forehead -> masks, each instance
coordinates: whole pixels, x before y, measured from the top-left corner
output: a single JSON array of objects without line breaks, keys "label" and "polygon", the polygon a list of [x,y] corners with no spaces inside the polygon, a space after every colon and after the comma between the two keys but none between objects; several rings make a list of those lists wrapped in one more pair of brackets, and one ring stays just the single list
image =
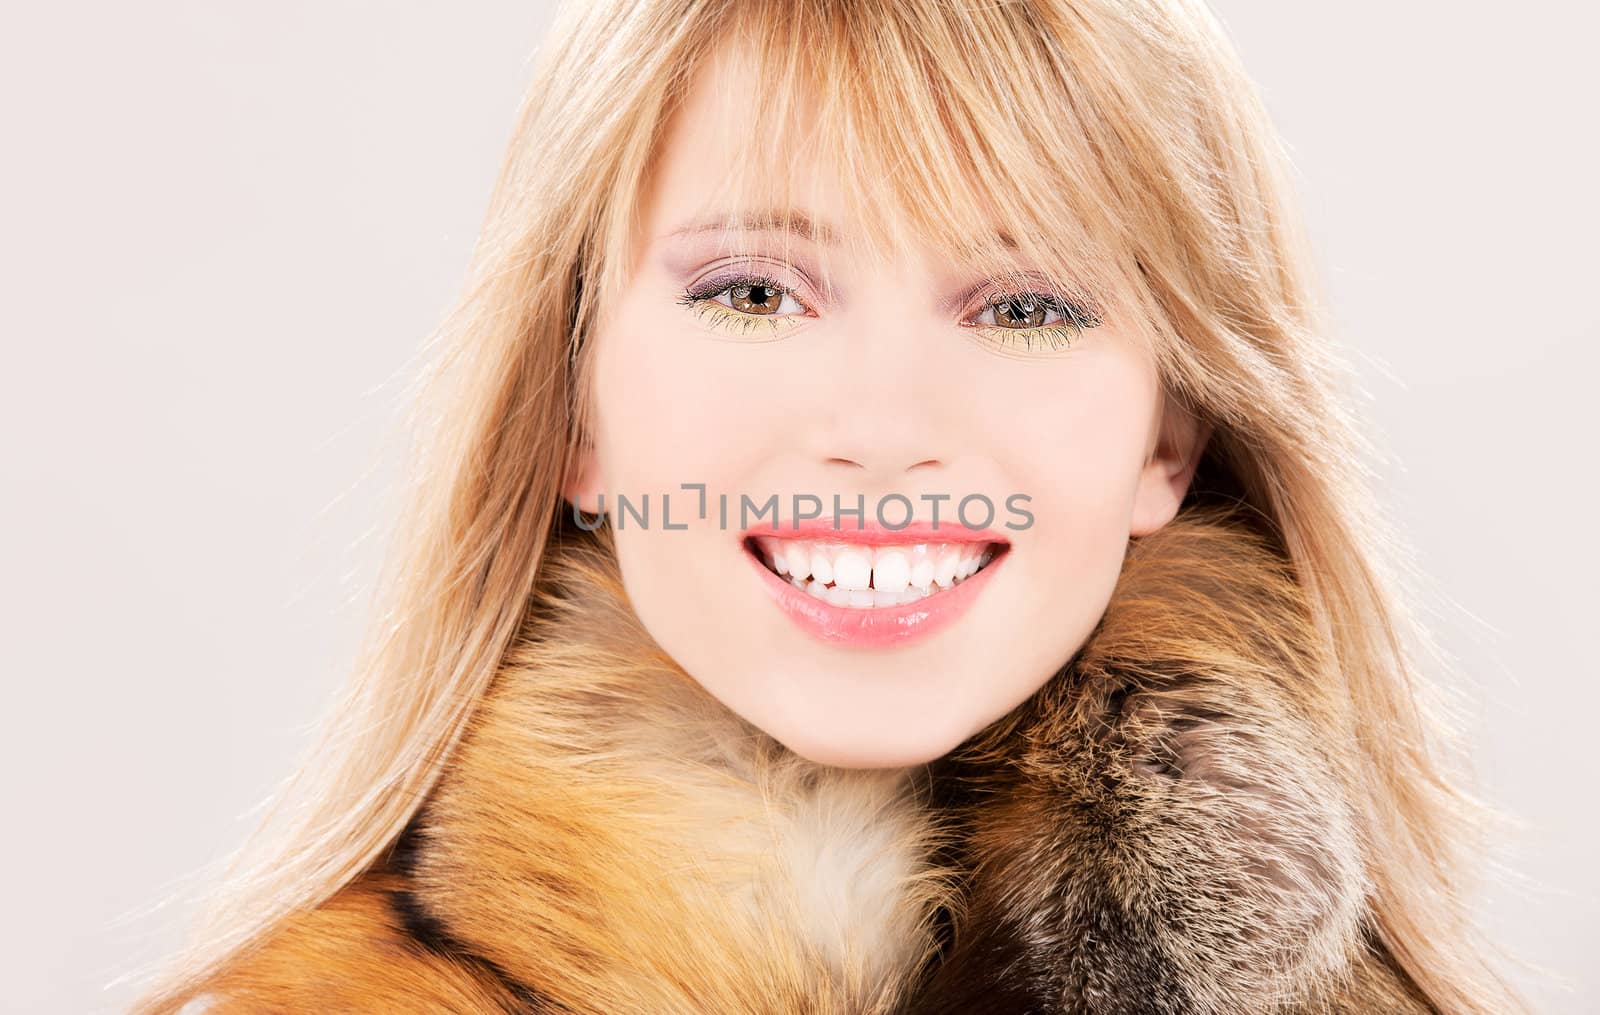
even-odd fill
[{"label": "forehead", "polygon": [[[620,274],[605,273],[615,285],[651,251],[686,230],[702,231],[695,249],[759,245],[779,258],[796,248],[814,261],[843,260],[858,264],[909,257],[927,263],[954,263],[996,275],[1042,269],[1063,285],[1097,293],[1103,304],[1120,285],[1119,242],[1105,225],[1106,195],[1095,182],[1095,159],[1064,116],[1056,116],[1045,131],[1018,121],[1016,109],[1069,108],[1037,75],[996,76],[991,67],[969,68],[966,57],[935,60],[931,54],[868,52],[856,32],[813,37],[803,19],[781,44],[731,35],[713,45],[684,72],[651,140],[649,158],[626,203],[632,206],[612,248]],[[920,44],[913,34],[900,42],[912,50]]]},{"label": "forehead", "polygon": [[645,244],[698,235],[734,243],[755,233],[766,237],[789,236],[810,246],[837,247],[846,236],[850,216],[845,185],[837,165],[821,151],[816,90],[800,81],[777,82],[763,72],[748,47],[726,46],[709,55],[687,76],[683,98],[666,122],[656,155],[641,191],[640,223]]}]

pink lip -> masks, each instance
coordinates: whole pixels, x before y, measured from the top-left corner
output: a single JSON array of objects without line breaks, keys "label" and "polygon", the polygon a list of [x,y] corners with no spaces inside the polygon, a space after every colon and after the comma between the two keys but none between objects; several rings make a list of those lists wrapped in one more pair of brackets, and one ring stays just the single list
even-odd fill
[{"label": "pink lip", "polygon": [[970,528],[957,522],[942,522],[936,526],[930,522],[913,522],[902,528],[890,529],[870,524],[862,525],[817,518],[783,523],[775,522],[749,528],[742,536],[771,536],[779,538],[825,540],[857,544],[892,545],[931,542],[965,543],[976,542],[992,542],[1008,546],[1009,540],[994,530]]},{"label": "pink lip", "polygon": [[[940,591],[915,602],[893,607],[855,608],[839,607],[815,598],[774,573],[750,549],[744,552],[769,595],[786,615],[807,633],[829,644],[860,648],[895,647],[942,630],[964,615],[1009,554],[1009,542],[985,536],[981,531],[955,526],[947,536],[942,525],[937,539],[930,538],[929,531],[912,539],[882,538],[912,531],[909,527],[898,532],[833,528],[827,523],[813,531],[769,528],[751,531],[750,535],[766,535],[787,532],[791,538],[827,538],[854,543],[895,544],[910,542],[999,542],[1000,548],[985,567],[948,590]],[[970,533],[969,538],[954,538],[956,532]]]}]

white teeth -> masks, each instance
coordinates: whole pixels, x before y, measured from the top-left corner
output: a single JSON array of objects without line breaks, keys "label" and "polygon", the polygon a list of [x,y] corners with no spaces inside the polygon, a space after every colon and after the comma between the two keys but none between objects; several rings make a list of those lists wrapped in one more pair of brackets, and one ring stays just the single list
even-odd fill
[{"label": "white teeth", "polygon": [[839,587],[855,590],[866,590],[871,586],[872,566],[866,554],[854,549],[847,549],[839,552],[834,558],[833,575],[834,584]]},{"label": "white teeth", "polygon": [[897,549],[878,549],[873,562],[872,582],[875,589],[896,591],[910,584],[911,567],[905,551]]},{"label": "white teeth", "polygon": [[755,539],[761,555],[775,572],[815,599],[848,608],[881,608],[908,604],[958,584],[986,566],[997,553],[997,544],[947,543],[898,544],[878,547],[817,540],[786,540],[764,535]]}]

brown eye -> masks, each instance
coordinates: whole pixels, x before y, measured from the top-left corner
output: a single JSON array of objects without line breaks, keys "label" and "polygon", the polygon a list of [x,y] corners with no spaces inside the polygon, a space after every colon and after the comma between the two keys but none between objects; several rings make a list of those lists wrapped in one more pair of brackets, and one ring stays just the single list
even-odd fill
[{"label": "brown eye", "polygon": [[730,304],[733,309],[746,313],[762,316],[769,315],[777,312],[781,305],[783,293],[776,288],[762,284],[732,286],[729,290]]},{"label": "brown eye", "polygon": [[1029,297],[1023,297],[998,303],[992,305],[996,325],[1000,327],[1013,328],[1035,328],[1044,325],[1047,310],[1043,304]]},{"label": "brown eye", "polygon": [[1094,327],[1101,323],[1098,315],[1068,299],[1031,292],[1002,294],[991,298],[972,322],[983,327],[1023,332],[1051,329],[1065,329],[1075,332]]},{"label": "brown eye", "polygon": [[798,301],[792,291],[775,280],[764,277],[749,277],[710,283],[700,290],[688,292],[684,301],[691,304],[703,301],[712,302],[736,312],[741,318],[770,320],[806,316],[806,307]]},{"label": "brown eye", "polygon": [[714,278],[685,290],[678,301],[712,325],[746,333],[763,324],[775,332],[812,315],[808,307],[797,298],[795,291],[776,279],[758,273]]}]

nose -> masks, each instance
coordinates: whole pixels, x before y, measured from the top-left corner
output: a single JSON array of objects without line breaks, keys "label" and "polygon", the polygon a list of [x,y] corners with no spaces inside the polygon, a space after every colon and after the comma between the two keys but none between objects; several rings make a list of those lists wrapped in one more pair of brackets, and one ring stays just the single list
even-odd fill
[{"label": "nose", "polygon": [[891,484],[899,477],[917,470],[931,470],[944,465],[944,460],[934,451],[931,427],[923,425],[917,414],[898,411],[896,407],[913,399],[874,391],[865,398],[842,399],[835,413],[837,422],[832,435],[823,445],[830,453],[825,458],[825,464],[851,469],[861,473],[853,481],[859,484]]},{"label": "nose", "polygon": [[[855,458],[837,457],[831,457],[827,459],[827,464],[834,464],[862,469],[873,470],[871,466],[862,461],[872,456],[861,454]],[[885,471],[891,475],[897,472],[909,472],[914,469],[942,464],[939,459],[930,458],[915,462],[902,469],[896,470],[892,465]]]},{"label": "nose", "polygon": [[969,406],[959,393],[960,380],[941,371],[936,323],[927,313],[901,312],[886,322],[883,303],[912,307],[915,299],[883,301],[854,315],[833,349],[828,370],[834,389],[822,418],[820,448],[826,466],[839,470],[837,477],[861,488],[893,488],[905,482],[908,473],[932,473],[944,466],[954,451],[949,442],[957,432],[957,416]]}]

